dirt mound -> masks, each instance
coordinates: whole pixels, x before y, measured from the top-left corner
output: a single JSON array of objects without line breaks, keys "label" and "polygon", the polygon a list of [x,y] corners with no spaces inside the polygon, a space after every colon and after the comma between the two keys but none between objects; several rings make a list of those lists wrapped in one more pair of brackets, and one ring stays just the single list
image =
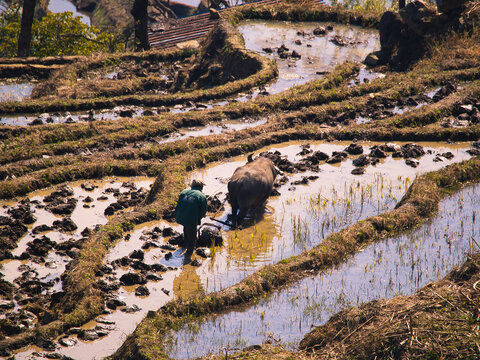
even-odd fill
[{"label": "dirt mound", "polygon": [[202,48],[200,53],[194,61],[194,65],[187,70],[179,73],[176,80],[176,88],[197,87],[195,88],[211,87],[239,79],[245,78],[255,73],[261,69],[261,64],[255,57],[249,56],[247,52],[243,47],[241,37],[230,22],[221,19],[216,26],[209,34],[202,44]]}]

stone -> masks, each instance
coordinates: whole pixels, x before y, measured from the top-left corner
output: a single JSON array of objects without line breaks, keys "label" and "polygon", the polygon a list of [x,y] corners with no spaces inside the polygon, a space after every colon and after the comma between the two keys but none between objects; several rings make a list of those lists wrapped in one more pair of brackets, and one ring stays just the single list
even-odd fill
[{"label": "stone", "polygon": [[385,152],[379,148],[378,147],[374,147],[371,151],[369,155],[371,157],[380,159],[381,158],[386,158],[387,156]]},{"label": "stone", "polygon": [[112,310],[116,310],[116,308],[122,306],[126,306],[126,303],[123,301],[117,298],[111,298],[113,299],[109,299],[105,302],[105,306],[110,309]]},{"label": "stone", "polygon": [[53,222],[53,227],[65,232],[72,232],[76,230],[77,229],[77,225],[74,223],[70,217],[67,217],[61,220],[57,220]]},{"label": "stone", "polygon": [[401,149],[404,158],[416,158],[424,155],[425,151],[422,146],[419,145],[414,143],[410,143],[402,146]]},{"label": "stone", "polygon": [[381,146],[381,147],[383,151],[388,152],[394,152],[401,151],[401,146],[393,143],[387,143]]},{"label": "stone", "polygon": [[197,245],[198,247],[202,247],[221,246],[223,243],[223,238],[221,234],[219,229],[211,226],[207,226],[209,227],[203,227],[198,238]]},{"label": "stone", "polygon": [[41,118],[37,118],[35,119],[29,123],[27,124],[30,126],[44,125],[43,124],[43,120]]},{"label": "stone", "polygon": [[201,266],[202,263],[197,259],[195,259],[189,264],[192,266],[197,267]]},{"label": "stone", "polygon": [[44,232],[51,231],[53,228],[47,225],[43,224],[44,225],[40,225],[33,228],[32,231],[33,234],[38,234],[42,232]]},{"label": "stone", "polygon": [[297,59],[301,58],[301,55],[295,50],[293,50],[291,54],[292,59],[293,58],[297,58]]},{"label": "stone", "polygon": [[334,155],[333,155],[325,161],[327,162],[325,163],[332,164],[339,163],[345,158],[340,154],[336,154]]},{"label": "stone", "polygon": [[318,36],[323,35],[325,35],[327,33],[327,29],[328,28],[322,26],[318,27],[313,30],[313,34]]},{"label": "stone", "polygon": [[363,167],[369,165],[371,162],[367,155],[362,155],[352,161],[353,165],[357,167]]},{"label": "stone", "polygon": [[450,160],[450,159],[454,158],[454,154],[451,152],[446,152],[439,155],[445,158]]},{"label": "stone", "polygon": [[70,347],[75,345],[77,344],[77,340],[75,338],[65,337],[64,337],[59,340],[59,344],[66,347]]},{"label": "stone", "polygon": [[150,272],[145,275],[147,280],[154,281],[159,281],[163,280],[163,277],[160,275]]},{"label": "stone", "polygon": [[15,304],[12,301],[0,299],[0,311],[3,311],[8,310],[14,308]]},{"label": "stone", "polygon": [[277,52],[278,54],[285,53],[289,51],[289,47],[288,49],[283,43],[278,49]]},{"label": "stone", "polygon": [[144,252],[141,250],[135,250],[129,254],[129,258],[133,259],[142,260],[140,261],[144,260]]},{"label": "stone", "polygon": [[196,254],[204,258],[212,257],[211,256],[211,252],[209,248],[206,247],[196,248]]},{"label": "stone", "polygon": [[83,330],[78,334],[78,338],[85,341],[93,341],[99,339],[100,337],[96,331],[94,330]]},{"label": "stone", "polygon": [[162,230],[162,236],[164,237],[168,237],[178,235],[180,234],[174,230],[174,229],[170,227],[167,227]]},{"label": "stone", "polygon": [[151,265],[151,270],[153,271],[160,272],[164,272],[168,271],[168,268],[164,265],[160,263],[156,263],[156,264]]},{"label": "stone", "polygon": [[128,313],[132,313],[137,312],[141,310],[138,306],[134,304],[134,305],[129,306],[125,306],[119,309],[123,312]]},{"label": "stone", "polygon": [[473,156],[477,156],[480,155],[480,149],[474,148],[472,149],[466,150],[466,152]]},{"label": "stone", "polygon": [[405,163],[410,166],[415,168],[419,165],[419,161],[415,159],[411,158],[407,158],[406,160],[405,158]]}]

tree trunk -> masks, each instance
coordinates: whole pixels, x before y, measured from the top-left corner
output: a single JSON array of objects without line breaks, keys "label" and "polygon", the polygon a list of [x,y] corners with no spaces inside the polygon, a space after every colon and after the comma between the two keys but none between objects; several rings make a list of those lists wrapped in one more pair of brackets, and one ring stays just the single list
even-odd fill
[{"label": "tree trunk", "polygon": [[150,45],[148,39],[148,0],[135,0],[131,13],[134,17],[135,31],[135,47],[136,51],[146,50],[150,50]]},{"label": "tree trunk", "polygon": [[17,57],[25,57],[29,56],[32,33],[32,26],[34,17],[35,7],[38,0],[24,0],[22,15],[21,24],[21,28],[19,37],[18,42],[18,48]]}]

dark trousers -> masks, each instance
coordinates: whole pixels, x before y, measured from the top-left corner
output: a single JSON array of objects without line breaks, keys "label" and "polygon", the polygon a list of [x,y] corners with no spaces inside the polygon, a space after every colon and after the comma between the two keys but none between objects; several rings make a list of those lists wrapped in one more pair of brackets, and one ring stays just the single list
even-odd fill
[{"label": "dark trousers", "polygon": [[185,245],[187,248],[187,252],[192,253],[193,253],[193,249],[195,248],[197,240],[197,226],[191,227],[184,226],[183,230],[184,236],[184,241]]}]

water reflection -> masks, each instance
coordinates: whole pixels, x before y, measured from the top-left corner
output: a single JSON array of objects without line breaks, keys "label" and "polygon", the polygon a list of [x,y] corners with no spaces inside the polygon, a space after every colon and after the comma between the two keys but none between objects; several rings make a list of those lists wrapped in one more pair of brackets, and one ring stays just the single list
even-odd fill
[{"label": "water reflection", "polygon": [[49,10],[54,13],[57,13],[69,11],[72,12],[74,17],[80,17],[82,22],[86,25],[90,26],[91,22],[90,18],[86,15],[85,15],[78,11],[75,5],[69,1],[67,0],[49,0],[48,6],[48,10]]}]

